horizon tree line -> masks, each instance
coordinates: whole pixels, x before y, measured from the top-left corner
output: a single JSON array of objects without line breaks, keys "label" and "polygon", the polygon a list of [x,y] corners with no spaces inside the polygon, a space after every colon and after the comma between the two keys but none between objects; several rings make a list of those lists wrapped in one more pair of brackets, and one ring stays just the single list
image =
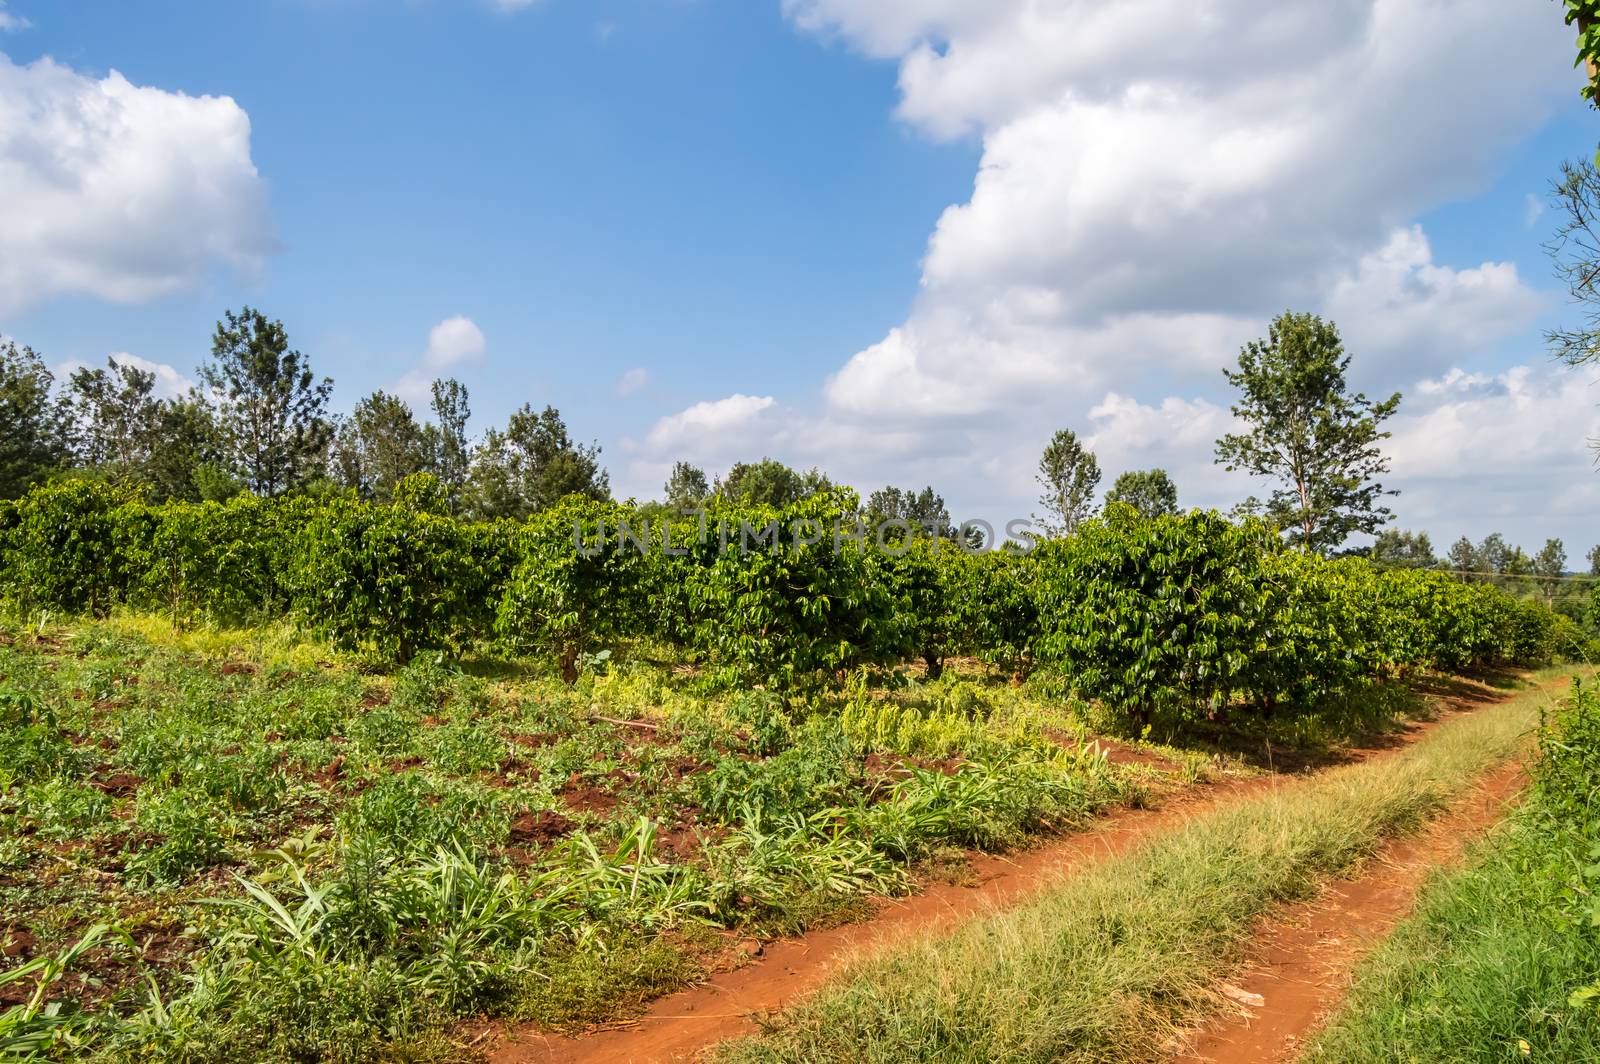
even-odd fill
[{"label": "horizon tree line", "polygon": [[[0,422],[13,427],[0,437],[0,497],[16,497],[50,476],[90,476],[143,486],[152,499],[221,500],[246,490],[268,498],[290,493],[348,491],[370,501],[389,501],[405,476],[424,471],[438,478],[451,513],[473,518],[524,518],[572,493],[608,500],[611,486],[596,443],[575,442],[556,407],[523,405],[477,440],[469,433],[470,399],[466,385],[450,377],[432,381],[426,421],[400,396],[379,389],[358,401],[347,416],[329,412],[333,381],[313,374],[309,358],[291,346],[283,323],[247,306],[216,323],[209,358],[197,368],[201,385],[180,396],[158,398],[156,374],[124,360],[75,369],[59,388],[39,354],[10,340],[0,348]],[[1242,395],[1233,411],[1249,429],[1217,440],[1216,462],[1272,481],[1268,500],[1247,499],[1236,512],[1265,514],[1301,548],[1331,554],[1355,531],[1377,537],[1363,553],[1383,564],[1443,568],[1486,575],[1552,577],[1565,568],[1565,547],[1553,539],[1531,557],[1493,533],[1476,546],[1463,537],[1439,560],[1426,534],[1382,529],[1393,515],[1378,500],[1397,493],[1376,481],[1388,468],[1381,425],[1399,407],[1399,392],[1376,404],[1346,387],[1349,357],[1334,325],[1310,314],[1284,313],[1271,323],[1266,339],[1249,342],[1225,377]],[[662,506],[679,508],[721,498],[784,506],[835,486],[818,468],[802,471],[765,456],[713,478],[689,462],[677,461],[663,487]],[[1066,535],[1099,510],[1095,498],[1102,476],[1097,456],[1068,428],[1055,433],[1038,462],[1042,514],[1036,518],[1046,535]],[[886,486],[863,499],[863,512],[872,522],[903,521],[951,540],[959,534],[943,497],[930,484],[918,490]],[[1177,487],[1164,469],[1122,472],[1104,498],[1150,518],[1179,512]],[[1600,576],[1600,546],[1589,552],[1590,569]]]}]

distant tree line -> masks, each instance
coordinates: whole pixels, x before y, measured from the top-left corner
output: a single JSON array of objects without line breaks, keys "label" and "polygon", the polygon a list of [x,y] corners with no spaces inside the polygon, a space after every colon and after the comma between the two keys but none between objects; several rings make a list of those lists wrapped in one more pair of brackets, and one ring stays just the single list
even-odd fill
[{"label": "distant tree line", "polygon": [[111,358],[103,368],[80,368],[58,383],[37,352],[9,341],[0,349],[0,419],[9,429],[0,440],[0,497],[17,498],[35,484],[57,477],[86,477],[139,486],[151,500],[221,500],[247,491],[268,499],[294,493],[351,492],[367,500],[390,501],[399,483],[412,473],[431,472],[443,486],[450,512],[478,518],[525,517],[572,493],[605,501],[611,493],[598,446],[574,441],[556,408],[522,405],[503,428],[491,428],[477,441],[469,434],[470,406],[466,385],[450,378],[432,382],[429,420],[423,420],[398,396],[379,390],[359,401],[347,416],[329,412],[333,381],[315,374],[307,356],[291,347],[283,324],[248,306],[217,323],[209,357],[197,370],[201,384],[180,397],[157,398],[155,373]]}]

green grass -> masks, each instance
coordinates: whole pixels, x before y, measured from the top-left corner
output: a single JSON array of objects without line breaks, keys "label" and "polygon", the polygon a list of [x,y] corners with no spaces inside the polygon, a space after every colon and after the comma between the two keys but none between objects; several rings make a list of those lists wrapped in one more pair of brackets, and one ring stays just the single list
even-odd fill
[{"label": "green grass", "polygon": [[781,1018],[767,1035],[723,1047],[723,1061],[960,1061],[1161,1060],[1169,1057],[1174,1033],[1218,1008],[1213,983],[1238,963],[1254,920],[1282,902],[1309,896],[1326,877],[1348,872],[1391,836],[1413,830],[1492,765],[1517,753],[1547,698],[1530,693],[1449,723],[1395,757],[1346,768],[1195,821],[1121,858],[1101,863],[1030,903],[969,922],[948,936],[917,941],[862,961],[820,995]]},{"label": "green grass", "polygon": [[[1126,772],[1046,738],[1081,734],[1076,705],[957,668],[938,683],[899,682],[812,704],[785,705],[765,694],[709,694],[671,668],[628,654],[573,687],[529,668],[466,669],[429,657],[389,674],[283,629],[181,632],[145,616],[41,628],[0,623],[0,969],[0,1014],[47,1041],[50,1055],[194,1061],[443,1059],[457,1018],[485,1013],[566,1029],[620,1015],[697,975],[704,928],[790,932],[860,914],[865,897],[908,890],[922,861],[945,859],[952,847],[1004,848],[1083,823],[1103,807],[1141,794]],[[844,697],[881,699],[937,722],[918,739],[939,744],[930,757],[846,734],[838,713]],[[41,967],[5,982],[37,958],[57,957],[35,1016],[7,1010],[34,997]],[[127,934],[102,934],[77,947],[100,924]]]},{"label": "green grass", "polygon": [[1306,1057],[1316,1064],[1364,1062],[1574,1061],[1600,1061],[1600,1014],[1592,997],[1582,1001],[1583,988],[1600,978],[1599,890],[1600,807],[1594,804],[1600,779],[1600,703],[1589,693],[1588,728],[1575,728],[1571,710],[1554,737],[1573,757],[1547,757],[1540,772],[1540,784],[1528,804],[1478,849],[1474,865],[1437,877],[1425,891],[1417,911],[1360,968],[1350,997]]}]

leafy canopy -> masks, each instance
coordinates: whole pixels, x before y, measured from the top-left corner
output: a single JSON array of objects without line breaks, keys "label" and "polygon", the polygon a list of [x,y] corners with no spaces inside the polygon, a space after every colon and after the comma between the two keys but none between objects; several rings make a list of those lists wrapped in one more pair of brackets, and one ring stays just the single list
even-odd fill
[{"label": "leafy canopy", "polygon": [[218,423],[232,465],[254,493],[271,498],[302,486],[320,473],[333,428],[324,415],[332,388],[332,379],[315,380],[307,356],[290,349],[284,325],[247,306],[238,313],[227,312],[214,332],[211,361],[200,368],[200,376],[218,405]]},{"label": "leafy canopy", "polygon": [[1154,517],[1178,514],[1177,493],[1175,485],[1165,470],[1157,469],[1125,472],[1118,477],[1107,497],[1107,503],[1120,503],[1130,506],[1143,517]]},{"label": "leafy canopy", "polygon": [[1041,457],[1036,479],[1044,489],[1039,502],[1045,513],[1038,519],[1050,535],[1071,534],[1082,521],[1094,513],[1093,497],[1101,479],[1101,472],[1095,455],[1085,447],[1070,429],[1057,431]]},{"label": "leafy canopy", "polygon": [[1379,444],[1390,435],[1380,427],[1399,407],[1400,392],[1377,404],[1347,389],[1346,374],[1350,361],[1334,324],[1312,314],[1284,313],[1272,322],[1267,339],[1249,342],[1240,352],[1237,370],[1222,371],[1243,396],[1231,412],[1251,425],[1247,433],[1225,435],[1216,445],[1217,463],[1276,482],[1265,505],[1250,501],[1288,532],[1290,541],[1305,550],[1326,554],[1355,532],[1374,533],[1390,519],[1390,511],[1378,502],[1387,492],[1375,478],[1389,469]]},{"label": "leafy canopy", "polygon": [[33,485],[42,481],[67,458],[63,410],[52,396],[53,376],[33,349],[9,341],[0,346],[0,424],[5,427],[0,433],[0,498],[19,498]]}]

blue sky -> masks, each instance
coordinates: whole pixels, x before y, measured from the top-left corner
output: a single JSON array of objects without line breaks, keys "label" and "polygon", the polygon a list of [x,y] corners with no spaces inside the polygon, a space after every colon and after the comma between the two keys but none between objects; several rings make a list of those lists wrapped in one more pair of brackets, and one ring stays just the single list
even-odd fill
[{"label": "blue sky", "polygon": [[[961,512],[1001,518],[1032,511],[1031,466],[1052,429],[1069,425],[1092,439],[1109,473],[1158,463],[1174,471],[1186,502],[1222,506],[1253,489],[1211,467],[1209,442],[1228,422],[1219,368],[1286,305],[1329,312],[1346,330],[1362,387],[1409,395],[1394,443],[1401,523],[1445,539],[1499,529],[1530,541],[1561,534],[1575,556],[1600,534],[1600,482],[1585,448],[1600,392],[1548,366],[1539,332],[1567,312],[1540,247],[1553,219],[1537,207],[1559,161],[1593,153],[1600,125],[1581,101],[1556,5],[1453,0],[1461,39],[1435,33],[1422,0],[1096,4],[887,0],[261,0],[224,4],[10,0],[0,68],[0,231],[0,256],[40,265],[0,271],[0,327],[59,365],[123,352],[191,376],[221,310],[250,302],[285,320],[294,342],[337,382],[336,406],[443,371],[468,382],[480,432],[522,402],[558,405],[578,437],[599,439],[619,493],[650,495],[675,457],[721,467],[765,454],[827,469],[862,486],[935,483]],[[430,329],[464,316],[482,340],[438,347],[429,362]],[[132,87],[106,90],[113,69]]]}]

